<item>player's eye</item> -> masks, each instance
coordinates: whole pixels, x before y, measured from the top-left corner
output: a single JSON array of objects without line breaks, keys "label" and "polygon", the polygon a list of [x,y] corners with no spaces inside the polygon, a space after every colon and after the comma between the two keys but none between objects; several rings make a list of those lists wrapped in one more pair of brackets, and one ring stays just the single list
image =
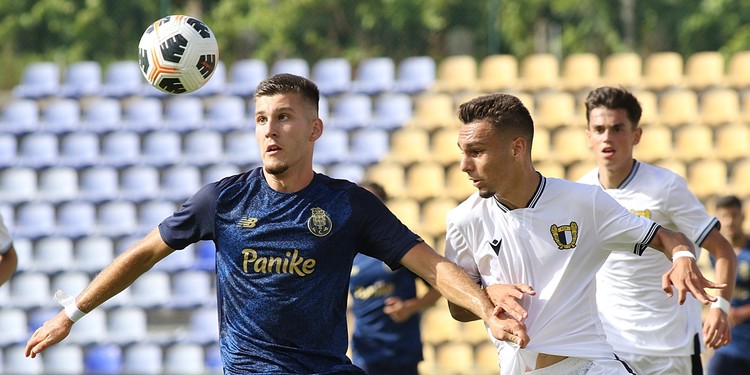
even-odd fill
[{"label": "player's eye", "polygon": [[257,116],[255,121],[257,125],[262,125],[266,123],[267,122],[267,118],[264,116]]}]

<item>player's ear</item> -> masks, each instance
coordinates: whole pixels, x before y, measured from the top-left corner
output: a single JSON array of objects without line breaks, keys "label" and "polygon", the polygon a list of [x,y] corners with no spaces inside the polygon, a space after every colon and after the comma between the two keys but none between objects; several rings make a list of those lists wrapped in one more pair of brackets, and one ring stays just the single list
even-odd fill
[{"label": "player's ear", "polygon": [[634,130],[633,145],[635,145],[639,144],[642,135],[643,129],[639,126],[637,126]]},{"label": "player's ear", "polygon": [[323,121],[319,118],[315,118],[313,121],[313,125],[311,131],[310,137],[310,141],[314,142],[322,136],[324,125],[323,126]]}]

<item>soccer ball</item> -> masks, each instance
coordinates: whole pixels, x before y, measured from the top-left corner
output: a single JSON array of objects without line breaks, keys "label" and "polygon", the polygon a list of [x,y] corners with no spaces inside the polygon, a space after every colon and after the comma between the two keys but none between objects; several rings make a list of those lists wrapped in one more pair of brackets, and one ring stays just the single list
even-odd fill
[{"label": "soccer ball", "polygon": [[216,67],[218,60],[218,45],[213,33],[205,23],[193,17],[182,15],[170,15],[156,21],[145,30],[139,42],[139,65],[144,76],[151,85],[164,92],[172,94],[182,94],[192,92],[202,87],[211,77]]}]

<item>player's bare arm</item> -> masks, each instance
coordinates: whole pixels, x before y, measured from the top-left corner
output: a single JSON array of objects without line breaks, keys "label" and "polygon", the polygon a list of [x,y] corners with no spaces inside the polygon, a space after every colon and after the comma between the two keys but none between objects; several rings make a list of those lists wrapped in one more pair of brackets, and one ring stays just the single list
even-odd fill
[{"label": "player's bare arm", "polygon": [[[100,272],[92,281],[76,298],[75,303],[80,311],[87,313],[114,296],[129,286],[140,276],[151,268],[156,263],[174,251],[164,243],[159,233],[158,229],[154,229],[143,239],[121,254],[109,265]],[[25,350],[25,356],[33,358],[46,349],[67,337],[74,323],[65,312],[61,311],[35,331],[27,343]]]},{"label": "player's bare arm", "polygon": [[0,285],[1,285],[8,281],[17,269],[18,261],[17,253],[12,246],[5,254],[0,254]]},{"label": "player's bare arm", "polygon": [[493,304],[482,289],[456,265],[437,253],[425,243],[419,243],[406,253],[401,260],[402,264],[421,277],[429,283],[451,303],[463,307],[467,310],[487,323],[494,337],[501,340],[514,342],[523,348],[528,344],[529,338],[524,324],[503,314],[495,314]]},{"label": "player's bare arm", "polygon": [[[715,260],[715,274],[716,282],[726,284],[726,287],[718,291],[718,295],[725,301],[731,301],[734,290],[734,286],[736,279],[737,257],[730,242],[725,238],[717,228],[713,228],[701,245],[711,254]],[[722,308],[712,306],[708,311],[703,322],[703,335],[705,343],[708,347],[715,349],[728,344],[731,339],[731,327],[728,315]],[[725,308],[730,305],[726,302]]]},{"label": "player's bare arm", "polygon": [[[716,301],[716,297],[707,293],[706,289],[721,289],[727,285],[716,283],[705,278],[696,263],[694,247],[684,234],[660,227],[657,231],[649,246],[660,251],[673,260],[673,266],[662,277],[662,287],[669,297],[673,296],[672,285],[678,290],[678,304],[684,304],[687,292],[693,294],[697,300],[704,304]],[[678,256],[687,253],[693,254],[693,256]]]}]

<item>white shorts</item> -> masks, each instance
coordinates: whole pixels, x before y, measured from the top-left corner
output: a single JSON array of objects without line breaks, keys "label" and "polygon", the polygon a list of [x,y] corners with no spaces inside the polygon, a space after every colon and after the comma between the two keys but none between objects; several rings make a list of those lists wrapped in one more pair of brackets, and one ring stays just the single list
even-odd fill
[{"label": "white shorts", "polygon": [[568,358],[553,365],[543,368],[526,372],[527,375],[621,375],[632,375],[633,373],[623,362],[613,359],[599,359],[594,361],[580,358]]},{"label": "white shorts", "polygon": [[649,356],[627,353],[618,353],[618,356],[632,366],[634,371],[638,374],[682,375],[689,375],[693,373],[691,356],[670,357],[662,356]]}]

